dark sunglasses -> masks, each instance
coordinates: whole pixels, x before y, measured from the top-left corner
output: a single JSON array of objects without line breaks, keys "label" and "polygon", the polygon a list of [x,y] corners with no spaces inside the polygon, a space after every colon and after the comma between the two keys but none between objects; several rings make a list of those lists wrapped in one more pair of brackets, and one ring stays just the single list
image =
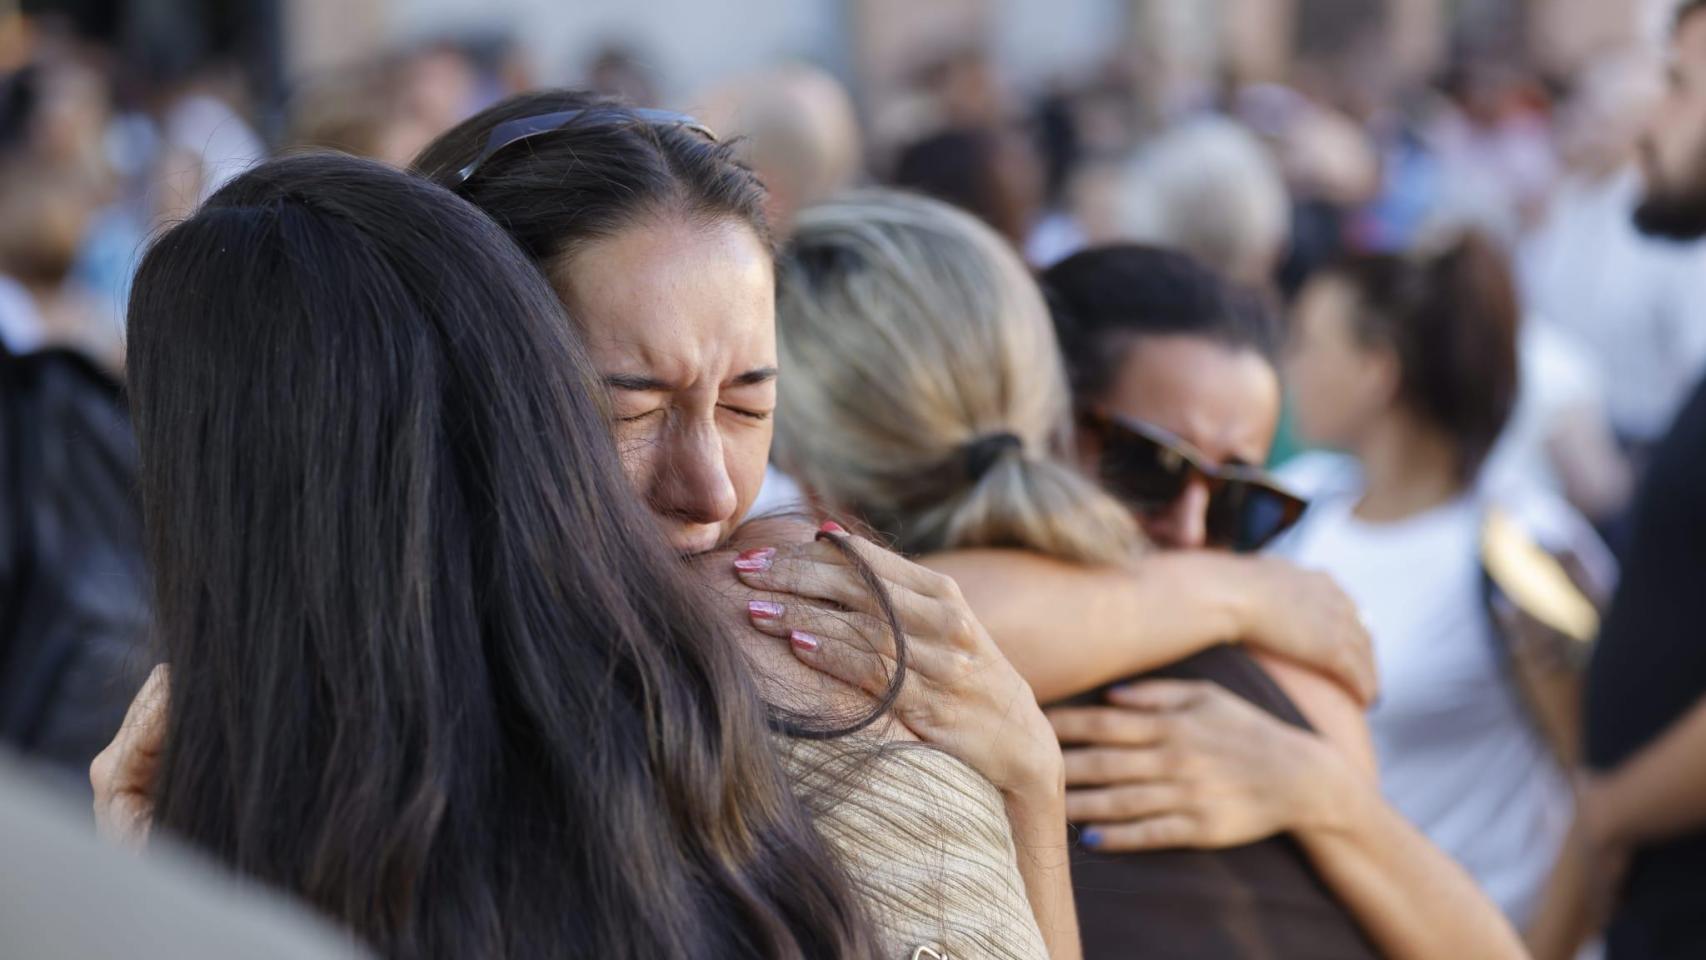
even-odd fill
[{"label": "dark sunglasses", "polygon": [[1297,523],[1307,508],[1307,502],[1282,488],[1264,469],[1241,465],[1213,466],[1193,445],[1153,425],[1098,411],[1081,412],[1081,427],[1099,438],[1101,450],[1098,472],[1104,486],[1129,506],[1140,511],[1160,510],[1179,500],[1192,480],[1200,477],[1208,486],[1209,499],[1205,524],[1209,546],[1241,552],[1256,552]]},{"label": "dark sunglasses", "polygon": [[475,159],[457,173],[455,182],[459,186],[471,179],[483,164],[496,154],[519,143],[560,130],[576,119],[589,115],[603,114],[616,118],[635,118],[647,124],[670,126],[680,125],[713,141],[717,140],[714,133],[702,123],[689,115],[658,109],[596,106],[515,119],[498,124],[488,136],[485,146]]}]

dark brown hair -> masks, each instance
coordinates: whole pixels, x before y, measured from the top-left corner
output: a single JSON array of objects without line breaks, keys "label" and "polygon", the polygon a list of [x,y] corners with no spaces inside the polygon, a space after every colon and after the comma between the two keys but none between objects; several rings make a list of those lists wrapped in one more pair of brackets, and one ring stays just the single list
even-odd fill
[{"label": "dark brown hair", "polygon": [[[646,119],[619,102],[593,94],[569,90],[544,90],[508,98],[447,131],[426,147],[413,163],[413,169],[484,210],[550,276],[555,263],[588,242],[605,239],[648,215],[669,212],[712,220],[731,217],[745,223],[769,246],[770,236],[763,212],[764,190],[754,173],[738,160],[733,144],[712,139],[687,125]],[[484,150],[494,129],[507,121],[581,110],[560,128],[497,151],[463,183],[458,173]]]},{"label": "dark brown hair", "polygon": [[130,370],[158,635],[174,672],[155,820],[240,872],[301,895],[394,958],[874,957],[878,947],[861,905],[771,752],[763,707],[741,660],[624,480],[590,363],[538,272],[487,218],[443,189],[368,161],[324,156],[271,161],[237,178],[151,247],[137,276],[129,313]]},{"label": "dark brown hair", "polygon": [[1391,347],[1400,365],[1400,402],[1448,434],[1455,443],[1461,477],[1467,482],[1477,474],[1508,420],[1518,389],[1517,334],[1521,313],[1509,260],[1492,239],[1471,231],[1435,254],[1424,256],[1369,255],[1349,258],[1328,269],[1325,274],[1350,283],[1358,302],[1353,318],[1354,331],[1363,345]]},{"label": "dark brown hair", "polygon": [[904,147],[897,158],[892,185],[921,193],[951,204],[980,218],[1016,248],[1023,246],[1040,198],[1040,171],[1038,184],[1023,182],[1024,144],[1015,135],[992,127],[944,130]]},{"label": "dark brown hair", "polygon": [[1140,244],[1113,244],[1082,250],[1045,271],[1041,278],[1076,400],[1082,403],[1101,401],[1113,387],[1130,349],[1145,336],[1183,336],[1205,339],[1234,351],[1249,350],[1276,366],[1278,332],[1274,312],[1258,294],[1240,288],[1186,253]]}]

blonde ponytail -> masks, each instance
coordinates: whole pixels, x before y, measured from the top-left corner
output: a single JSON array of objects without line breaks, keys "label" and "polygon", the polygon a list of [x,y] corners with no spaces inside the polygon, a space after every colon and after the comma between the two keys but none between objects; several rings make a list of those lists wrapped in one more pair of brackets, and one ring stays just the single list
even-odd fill
[{"label": "blonde ponytail", "polygon": [[866,191],[803,212],[779,276],[778,325],[782,369],[776,436],[778,460],[820,499],[857,513],[911,554],[970,547],[1015,547],[1087,564],[1118,564],[1134,555],[1140,538],[1128,513],[1067,464],[1070,408],[1062,363],[1042,295],[1017,257],[989,227],[942,203],[895,192]]}]

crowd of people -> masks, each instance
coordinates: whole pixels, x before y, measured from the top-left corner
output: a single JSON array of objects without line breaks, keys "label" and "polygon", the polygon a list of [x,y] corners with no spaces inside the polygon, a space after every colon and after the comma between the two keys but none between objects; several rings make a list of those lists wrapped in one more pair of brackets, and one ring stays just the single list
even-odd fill
[{"label": "crowd of people", "polygon": [[1666,52],[1617,51],[1550,83],[1471,57],[1431,86],[1384,98],[1328,72],[1158,105],[1121,63],[1028,100],[1011,95],[986,54],[955,51],[880,110],[804,63],[765,68],[665,105],[639,59],[612,48],[575,88],[540,87],[510,42],[431,42],[305,84],[269,113],[230,63],[169,61],[141,79],[50,21],[0,20],[0,780],[0,952],[8,956],[1195,958],[1695,958],[1706,950],[1706,646],[1697,642],[1706,544],[1706,192],[1706,0],[1678,9]]}]

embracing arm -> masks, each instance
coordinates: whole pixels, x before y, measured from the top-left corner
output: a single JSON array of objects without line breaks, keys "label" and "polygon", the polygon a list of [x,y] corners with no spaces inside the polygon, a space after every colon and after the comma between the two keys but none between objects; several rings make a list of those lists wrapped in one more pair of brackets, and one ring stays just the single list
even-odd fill
[{"label": "embracing arm", "polygon": [[1328,787],[1323,813],[1294,831],[1321,875],[1386,956],[1398,960],[1450,957],[1521,958],[1527,955],[1514,929],[1462,868],[1409,823],[1379,796],[1377,786],[1323,744],[1314,763],[1322,784]]},{"label": "embracing arm", "polygon": [[1135,674],[1172,663],[1218,644],[1243,640],[1328,674],[1366,704],[1375,694],[1374,670],[1368,640],[1354,606],[1325,575],[1301,570],[1278,559],[1192,551],[1156,552],[1137,559],[1130,568],[1088,568],[1013,550],[972,550],[933,554],[919,562],[955,579],[970,606],[1043,703],[1056,701]]},{"label": "embracing arm", "polygon": [[1654,741],[1611,772],[1583,774],[1578,783],[1575,820],[1526,935],[1535,956],[1541,960],[1570,958],[1608,919],[1633,849],[1706,827],[1706,702],[1703,698]]},{"label": "embracing arm", "polygon": [[1592,830],[1607,845],[1629,848],[1660,841],[1706,827],[1706,699],[1700,700],[1662,735],[1615,770],[1590,778],[1583,788],[1582,806],[1593,819]]}]

